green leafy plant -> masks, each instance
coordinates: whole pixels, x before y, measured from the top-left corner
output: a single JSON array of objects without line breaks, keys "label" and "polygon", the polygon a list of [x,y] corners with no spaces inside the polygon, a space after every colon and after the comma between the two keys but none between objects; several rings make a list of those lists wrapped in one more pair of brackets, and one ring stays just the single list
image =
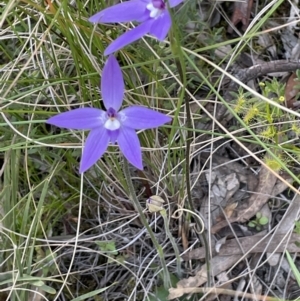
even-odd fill
[{"label": "green leafy plant", "polygon": [[300,274],[299,269],[298,269],[288,251],[286,251],[286,256],[289,264],[298,284],[299,286],[300,284]]},{"label": "green leafy plant", "polygon": [[[300,221],[295,221],[295,227],[293,231],[298,234],[300,234]],[[297,247],[300,247],[300,242],[298,241],[296,241],[294,242]]]},{"label": "green leafy plant", "polygon": [[283,107],[285,106],[285,85],[276,79],[273,80],[259,83],[262,96],[263,96],[273,101],[274,105],[271,104],[248,92],[245,92],[241,86],[236,93],[231,93],[235,99],[233,107],[233,111],[241,117],[246,125],[255,132],[264,145],[266,142],[268,145],[266,149],[274,146],[273,150],[274,156],[265,156],[264,160],[267,166],[274,171],[286,170],[288,164],[294,161],[298,163],[299,157],[299,150],[294,144],[290,143],[292,137],[298,137],[300,133],[300,124],[296,117],[277,106],[279,105]]},{"label": "green leafy plant", "polygon": [[262,216],[261,212],[258,212],[256,215],[256,216],[255,220],[250,221],[248,224],[248,226],[252,228],[256,228],[257,231],[260,231],[264,225],[265,226],[269,222],[268,218],[264,216]]},{"label": "green leafy plant", "polygon": [[300,234],[300,221],[295,221],[295,225],[294,232],[298,234]]},{"label": "green leafy plant", "polygon": [[[268,103],[263,101],[257,97],[253,97],[251,93],[242,91],[244,89],[240,87],[237,93],[232,93],[236,100],[234,106],[234,111],[239,114],[243,116],[243,121],[247,124],[253,123],[255,121],[266,124],[266,128],[264,130],[266,139],[273,138],[277,132],[275,127],[271,130],[267,127],[273,126],[274,122],[282,119],[287,114],[281,110],[277,107],[273,107]],[[261,94],[265,97],[271,99],[277,103],[282,104],[285,100],[284,94],[285,88],[285,84],[280,83],[275,78],[271,81],[261,82],[259,85],[261,90]],[[264,135],[261,133],[262,137]]]}]

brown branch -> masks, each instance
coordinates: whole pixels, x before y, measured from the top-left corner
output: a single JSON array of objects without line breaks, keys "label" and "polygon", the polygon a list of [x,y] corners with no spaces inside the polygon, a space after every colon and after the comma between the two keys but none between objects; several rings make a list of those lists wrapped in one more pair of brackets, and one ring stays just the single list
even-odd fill
[{"label": "brown branch", "polygon": [[[218,253],[212,254],[215,255],[223,256],[238,255],[243,255],[247,253],[260,253],[267,252],[271,253],[276,252],[281,253],[287,250],[292,253],[300,252],[300,246],[298,246],[297,242],[300,242],[300,234],[294,233],[290,236],[286,234],[278,234],[272,235],[260,234],[239,238],[239,242],[235,239],[231,239],[226,241],[221,247]],[[205,249],[201,247],[187,253],[182,256],[182,259],[186,261],[193,259],[201,259],[205,258]]]},{"label": "brown branch", "polygon": [[[234,76],[239,80],[243,82],[245,82],[265,75],[269,73],[282,72],[291,72],[295,71],[300,68],[300,60],[275,60],[277,61],[272,61],[261,64],[258,64],[253,66],[249,68],[239,70]],[[236,82],[231,82],[230,86],[229,84],[229,90],[230,88],[234,90],[235,90],[238,85]]]},{"label": "brown branch", "polygon": [[[282,72],[291,72],[295,71],[300,68],[300,60],[275,60],[277,61],[272,61],[261,64],[255,65],[249,68],[241,69],[234,74],[233,74],[236,79],[241,82],[246,83],[249,81],[265,75],[269,73]],[[231,92],[236,92],[240,86],[237,82],[232,80],[229,85],[224,95],[224,99],[228,102],[232,102],[232,97]],[[223,115],[226,113],[227,109],[223,104],[217,111],[216,120],[222,120]]]}]

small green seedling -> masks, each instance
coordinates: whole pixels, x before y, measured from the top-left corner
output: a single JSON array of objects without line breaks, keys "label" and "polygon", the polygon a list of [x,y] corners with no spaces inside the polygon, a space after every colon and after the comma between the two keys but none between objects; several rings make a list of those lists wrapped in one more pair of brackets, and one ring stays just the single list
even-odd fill
[{"label": "small green seedling", "polygon": [[256,219],[249,222],[248,225],[248,226],[252,228],[256,228],[256,230],[260,231],[264,225],[268,224],[269,221],[267,217],[263,216],[262,215],[259,211],[256,215]]},{"label": "small green seedling", "polygon": [[300,234],[300,221],[295,221],[295,225],[294,232],[298,234]]},{"label": "small green seedling", "polygon": [[[294,232],[298,234],[300,234],[300,221],[295,221],[295,225]],[[294,242],[297,247],[300,247],[300,242],[296,241]]]}]

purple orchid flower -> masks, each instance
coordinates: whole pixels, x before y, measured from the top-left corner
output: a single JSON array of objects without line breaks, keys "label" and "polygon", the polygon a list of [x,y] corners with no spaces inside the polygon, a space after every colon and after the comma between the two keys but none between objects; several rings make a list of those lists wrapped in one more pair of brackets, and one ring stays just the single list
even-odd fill
[{"label": "purple orchid flower", "polygon": [[124,92],[124,83],[122,73],[119,64],[114,56],[110,56],[107,61],[103,70],[101,85],[103,100],[106,111],[94,108],[80,108],[59,114],[48,119],[47,123],[60,127],[71,129],[84,130],[91,130],[86,140],[80,165],[80,173],[84,172],[97,162],[106,150],[110,142],[113,143],[118,142],[121,151],[130,163],[139,169],[143,170],[141,149],[139,140],[135,130],[155,128],[171,121],[171,118],[163,114],[147,108],[139,106],[132,106],[119,111],[123,100]]},{"label": "purple orchid flower", "polygon": [[[149,33],[156,37],[158,40],[163,41],[166,37],[171,25],[171,19],[166,3],[162,0],[132,0],[130,1],[124,2],[105,9],[101,11],[89,18],[89,21],[93,23],[111,23],[135,21],[140,22],[140,25],[122,35],[110,44],[105,50],[104,55],[108,55],[139,39],[146,34]],[[176,6],[184,0],[169,0],[168,3],[171,8]]]}]

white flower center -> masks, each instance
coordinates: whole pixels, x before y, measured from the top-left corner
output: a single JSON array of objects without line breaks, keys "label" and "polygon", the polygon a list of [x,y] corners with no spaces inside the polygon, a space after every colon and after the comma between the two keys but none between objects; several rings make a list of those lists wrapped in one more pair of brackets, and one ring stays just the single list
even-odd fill
[{"label": "white flower center", "polygon": [[112,118],[108,118],[110,119],[107,119],[104,125],[105,128],[112,131],[119,129],[121,125],[118,119]]},{"label": "white flower center", "polygon": [[153,3],[152,2],[150,3],[145,7],[150,11],[150,17],[152,18],[156,18],[160,16],[163,11],[163,9],[158,8],[154,7]]}]

